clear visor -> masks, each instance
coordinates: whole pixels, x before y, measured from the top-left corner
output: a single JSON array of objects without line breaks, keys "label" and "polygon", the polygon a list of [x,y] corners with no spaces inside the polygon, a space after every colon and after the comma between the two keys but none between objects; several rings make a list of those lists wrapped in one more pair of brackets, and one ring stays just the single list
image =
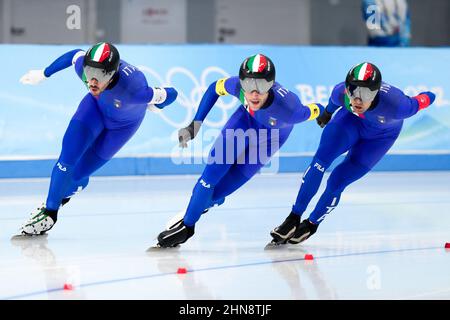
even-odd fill
[{"label": "clear visor", "polygon": [[347,93],[350,99],[354,99],[358,98],[362,100],[364,102],[372,102],[375,98],[378,92],[378,90],[370,90],[369,88],[365,87],[359,87],[352,85],[350,85],[347,89]]},{"label": "clear visor", "polygon": [[274,83],[274,81],[268,81],[264,79],[248,78],[244,78],[243,80],[239,80],[242,88],[245,92],[251,92],[256,91],[262,94],[266,93],[270,90]]},{"label": "clear visor", "polygon": [[85,66],[83,70],[86,77],[86,80],[89,81],[93,79],[95,79],[100,83],[105,83],[111,80],[115,73],[115,71],[106,72],[104,69],[96,68],[89,66]]}]

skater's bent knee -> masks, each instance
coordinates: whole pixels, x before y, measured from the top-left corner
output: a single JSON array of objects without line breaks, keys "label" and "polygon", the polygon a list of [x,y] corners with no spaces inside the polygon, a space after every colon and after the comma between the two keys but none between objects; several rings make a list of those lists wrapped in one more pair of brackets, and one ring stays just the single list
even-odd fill
[{"label": "skater's bent knee", "polygon": [[344,162],[337,166],[332,172],[328,180],[326,189],[334,193],[338,192],[342,192],[346,187],[363,176],[371,169],[347,158]]}]

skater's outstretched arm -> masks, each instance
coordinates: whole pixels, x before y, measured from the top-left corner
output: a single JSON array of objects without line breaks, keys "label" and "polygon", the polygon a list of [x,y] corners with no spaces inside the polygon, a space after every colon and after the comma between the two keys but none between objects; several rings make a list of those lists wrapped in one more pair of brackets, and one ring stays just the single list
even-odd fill
[{"label": "skater's outstretched arm", "polygon": [[74,49],[60,56],[47,67],[45,69],[37,70],[32,70],[28,71],[25,75],[21,77],[20,82],[24,84],[34,85],[38,84],[55,73],[62,70],[67,68],[74,64],[78,58],[84,55],[84,51],[80,49]]},{"label": "skater's outstretched arm", "polygon": [[[148,104],[152,107],[152,106],[160,110],[169,105],[176,100],[178,93],[175,88],[171,87],[150,87],[146,86],[136,91],[133,95],[133,100],[138,104]],[[149,108],[154,111],[156,111],[153,108]]]},{"label": "skater's outstretched arm", "polygon": [[335,102],[333,96],[329,99],[327,106],[325,107],[325,111],[326,111],[331,114],[333,114],[336,110],[340,108],[341,106]]},{"label": "skater's outstretched arm", "polygon": [[324,128],[327,123],[331,120],[332,116],[333,113],[341,107],[340,99],[343,94],[344,90],[345,84],[344,82],[337,84],[333,89],[332,93],[329,99],[328,103],[323,112],[318,116],[316,120],[318,125],[322,128]]},{"label": "skater's outstretched arm", "polygon": [[240,90],[239,77],[235,76],[236,77],[223,78],[216,81],[211,84],[206,91],[201,100],[198,108],[193,120],[203,122],[206,117],[214,105],[218,101],[219,96],[232,95],[240,99]]},{"label": "skater's outstretched arm", "polygon": [[232,95],[238,98],[240,97],[240,92],[239,77],[231,77],[229,78],[223,78],[216,81],[211,84],[206,91],[201,100],[199,106],[192,122],[186,127],[179,130],[179,139],[180,147],[187,148],[187,141],[194,139],[200,129],[202,123],[220,96],[228,95]]},{"label": "skater's outstretched arm", "polygon": [[46,68],[44,70],[44,76],[49,77],[55,73],[60,71],[69,67],[75,63],[79,57],[84,56],[84,51],[80,49],[74,49],[64,54],[58,58],[53,62]]},{"label": "skater's outstretched arm", "polygon": [[202,123],[216,102],[220,95],[217,92],[217,83],[223,79],[213,82],[208,88],[201,100],[198,108],[193,120],[187,127],[180,129],[178,133],[179,145],[182,148],[187,148],[187,142],[194,139],[201,127]]},{"label": "skater's outstretched arm", "polygon": [[198,108],[196,113],[194,117],[194,121],[199,121],[203,122],[206,117],[218,99],[219,95],[216,91],[217,81],[214,81],[208,88],[201,100]]},{"label": "skater's outstretched arm", "polygon": [[393,118],[398,119],[405,119],[410,117],[414,115],[421,110],[427,108],[434,102],[435,98],[435,94],[431,92],[422,92],[416,96],[410,97],[406,95],[400,90],[396,88],[391,87],[389,96],[388,97],[391,101],[391,105],[395,106]]},{"label": "skater's outstretched arm", "polygon": [[303,105],[298,97],[294,94],[290,93],[290,96],[288,100],[288,103],[292,111],[291,117],[289,122],[293,124],[316,119],[319,115],[323,112],[324,108],[321,104],[316,103],[312,103],[307,105]]}]

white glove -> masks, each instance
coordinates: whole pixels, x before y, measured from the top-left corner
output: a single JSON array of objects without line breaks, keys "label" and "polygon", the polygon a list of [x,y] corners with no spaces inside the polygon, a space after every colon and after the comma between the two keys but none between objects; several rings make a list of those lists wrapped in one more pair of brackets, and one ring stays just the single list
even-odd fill
[{"label": "white glove", "polygon": [[21,77],[19,81],[23,84],[28,85],[36,85],[38,84],[47,78],[44,74],[44,70],[43,69],[41,70],[31,70]]},{"label": "white glove", "polygon": [[147,110],[152,111],[150,112],[158,113],[162,112],[162,109],[161,109],[157,107],[153,104],[148,104],[147,106]]}]

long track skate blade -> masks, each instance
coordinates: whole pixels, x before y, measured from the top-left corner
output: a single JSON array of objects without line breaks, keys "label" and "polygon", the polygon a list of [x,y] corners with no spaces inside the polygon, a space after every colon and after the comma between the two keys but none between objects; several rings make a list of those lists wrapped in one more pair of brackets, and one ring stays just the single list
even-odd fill
[{"label": "long track skate blade", "polygon": [[283,242],[278,242],[273,240],[267,244],[264,248],[264,250],[270,250],[285,247],[289,243],[282,241]]},{"label": "long track skate blade", "polygon": [[48,236],[48,234],[46,232],[45,234],[39,235],[20,234],[15,235],[11,237],[10,241],[28,241],[39,240],[43,240],[47,238]]},{"label": "long track skate blade", "polygon": [[180,246],[178,245],[174,247],[162,247],[158,244],[156,244],[150,247],[145,251],[148,253],[154,252],[158,252],[171,251],[176,250],[180,248]]}]

